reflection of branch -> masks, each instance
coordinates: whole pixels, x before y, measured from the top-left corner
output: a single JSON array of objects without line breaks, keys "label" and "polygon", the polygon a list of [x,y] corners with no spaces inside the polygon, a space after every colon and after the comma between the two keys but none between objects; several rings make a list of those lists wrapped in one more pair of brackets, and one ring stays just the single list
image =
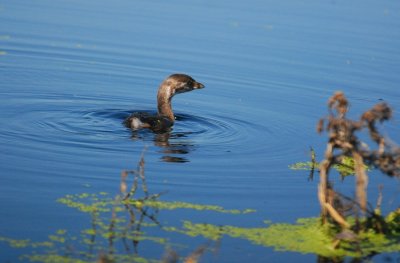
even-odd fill
[{"label": "reflection of branch", "polygon": [[[141,234],[140,231],[145,218],[149,219],[157,225],[161,226],[156,217],[158,210],[156,209],[154,214],[149,214],[148,211],[149,208],[142,206],[146,200],[156,200],[162,194],[154,194],[150,195],[147,187],[145,175],[145,163],[144,154],[147,148],[142,151],[141,157],[136,170],[125,170],[121,172],[121,179],[120,190],[122,197],[117,197],[116,201],[117,200],[123,204],[125,208],[129,215],[129,221],[123,233],[123,241],[126,251],[129,251],[129,247],[126,241],[126,237],[129,231],[133,230],[134,236],[132,240],[133,248],[135,254],[138,254],[138,246]],[[141,187],[143,191],[144,197],[140,198],[132,199],[137,192],[139,185],[139,179],[141,182]],[[131,187],[128,193],[127,180],[130,174],[133,175],[133,179]],[[139,213],[139,219],[137,219],[136,213]],[[115,210],[113,210],[113,218],[115,214]]]},{"label": "reflection of branch", "polygon": [[134,238],[133,237],[132,242],[134,249],[135,253],[138,254],[138,248],[139,240],[138,236],[139,237],[142,224],[142,223],[145,217],[141,212],[140,217],[138,223],[136,226],[134,233],[136,238]]},{"label": "reflection of branch", "polygon": [[[211,244],[209,241],[208,243],[200,246],[195,249],[191,254],[184,258],[182,262],[185,263],[198,263],[200,259],[201,256],[209,249],[210,249]],[[179,260],[179,256],[177,252],[173,250],[170,249],[166,251],[166,252],[161,260],[161,263],[177,263]],[[219,240],[217,240],[214,245],[216,251],[217,249],[218,251],[219,244]]]},{"label": "reflection of branch", "polygon": [[316,155],[314,150],[311,146],[310,148],[311,158],[311,168],[308,180],[311,181],[313,180],[314,175],[315,167],[318,167],[318,162],[316,160]]},{"label": "reflection of branch", "polygon": [[155,214],[151,214],[151,215],[147,213],[147,210],[150,208],[143,209],[145,208],[140,208],[140,213],[144,216],[148,218],[158,226],[162,227],[162,226],[158,220],[157,219]]},{"label": "reflection of branch", "polygon": [[112,255],[113,253],[113,247],[115,235],[115,231],[116,217],[116,212],[115,210],[116,206],[114,206],[112,210],[112,216],[109,227],[109,239],[108,237],[109,245],[109,255]]},{"label": "reflection of branch", "polygon": [[[144,167],[145,163],[144,158],[144,152],[146,151],[146,147],[145,149],[142,153],[140,161],[139,161],[137,170],[125,170],[121,172],[121,184],[120,189],[121,193],[125,195],[126,196],[122,199],[124,200],[128,199],[131,195],[134,195],[137,189],[138,185],[138,179],[140,178],[142,182],[142,189],[146,197],[148,196],[148,189],[146,183],[144,172]],[[126,192],[127,188],[127,184],[126,181],[129,174],[130,174],[134,175],[133,182],[130,190],[127,194]]]},{"label": "reflection of branch", "polygon": [[190,255],[184,259],[184,263],[197,263],[202,255],[204,254],[208,246],[206,245],[204,245],[199,247]]},{"label": "reflection of branch", "polygon": [[[126,237],[128,232],[135,223],[136,217],[134,212],[128,204],[123,205],[128,212],[129,214],[129,221],[128,225],[125,230],[122,236],[123,236],[123,241],[126,251],[129,252],[129,247],[126,241]],[[134,245],[135,254],[137,254],[137,250],[135,246]]]},{"label": "reflection of branch", "polygon": [[149,195],[147,186],[144,173],[144,167],[145,163],[144,158],[144,152],[146,149],[142,152],[141,158],[139,164],[139,169],[138,167],[139,172],[139,176],[142,180],[142,188],[146,198],[149,196],[147,195]]},{"label": "reflection of branch", "polygon": [[94,211],[92,213],[92,231],[93,229],[90,240],[89,253],[91,255],[93,255],[94,245],[96,238],[97,229],[96,224],[96,219],[97,213],[98,212]]}]

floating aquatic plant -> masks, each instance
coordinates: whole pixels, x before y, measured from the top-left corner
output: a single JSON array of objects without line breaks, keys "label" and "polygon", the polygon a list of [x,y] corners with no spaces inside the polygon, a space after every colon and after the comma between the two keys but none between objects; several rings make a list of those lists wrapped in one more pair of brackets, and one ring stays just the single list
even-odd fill
[{"label": "floating aquatic plant", "polygon": [[[333,164],[332,167],[334,169],[340,174],[342,179],[343,179],[347,176],[354,175],[355,173],[355,163],[353,158],[349,156],[342,156],[342,158],[338,159],[338,163]],[[319,168],[321,162],[311,161],[307,161],[305,162],[298,162],[289,166],[290,169],[295,170],[301,170],[314,171],[314,170]],[[372,169],[366,165],[363,167],[368,171]],[[311,150],[312,154],[315,154],[312,148]]]},{"label": "floating aquatic plant", "polygon": [[[299,220],[294,224],[280,223],[272,224],[268,226],[259,228],[246,228],[231,226],[223,226],[208,224],[194,224],[188,221],[184,221],[182,229],[173,229],[173,230],[193,237],[202,236],[209,239],[216,240],[224,236],[246,239],[255,244],[274,248],[280,251],[291,251],[303,253],[312,253],[327,257],[343,257],[347,256],[360,258],[371,254],[387,252],[393,252],[400,251],[400,233],[393,228],[394,233],[390,235],[379,234],[372,232],[364,232],[357,236],[357,240],[342,242],[339,247],[337,240],[346,238],[334,234],[335,230],[333,225],[321,225],[321,218],[305,218]],[[400,211],[396,211],[392,216],[396,217],[400,216]],[[352,242],[357,244],[359,249],[355,251]],[[387,218],[387,223],[392,219]]]}]

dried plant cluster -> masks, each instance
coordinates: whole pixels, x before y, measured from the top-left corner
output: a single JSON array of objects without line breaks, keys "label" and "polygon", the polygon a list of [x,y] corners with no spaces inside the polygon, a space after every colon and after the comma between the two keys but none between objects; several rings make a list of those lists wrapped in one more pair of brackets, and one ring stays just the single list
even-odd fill
[{"label": "dried plant cluster", "polygon": [[[384,137],[377,128],[377,124],[389,120],[392,116],[392,109],[385,103],[380,103],[364,113],[359,120],[352,120],[345,117],[349,106],[348,100],[342,92],[337,92],[329,99],[328,104],[329,115],[319,121],[317,129],[319,133],[325,131],[330,135],[325,153],[325,158],[320,165],[320,182],[318,190],[318,195],[322,211],[322,217],[324,224],[330,218],[342,227],[346,229],[350,227],[341,210],[339,200],[341,195],[335,192],[329,182],[328,176],[330,169],[333,165],[338,164],[345,157],[351,157],[354,161],[354,165],[356,181],[355,192],[356,196],[355,200],[351,200],[354,212],[354,207],[361,212],[370,216],[374,216],[374,211],[368,209],[367,191],[368,177],[366,170],[366,166],[371,166],[379,169],[385,174],[392,177],[400,177],[400,148],[393,144],[389,139]],[[365,130],[367,131],[372,141],[377,144],[376,149],[371,149],[366,143],[361,141],[356,133]]]}]

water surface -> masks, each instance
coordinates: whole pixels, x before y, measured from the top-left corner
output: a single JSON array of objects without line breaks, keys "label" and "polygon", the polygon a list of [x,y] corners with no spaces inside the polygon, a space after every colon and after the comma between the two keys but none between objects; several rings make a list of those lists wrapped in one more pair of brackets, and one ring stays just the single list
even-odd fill
[{"label": "water surface", "polygon": [[[58,198],[70,194],[106,192],[113,195],[118,193],[121,170],[135,169],[142,153],[145,148],[145,169],[148,188],[153,193],[163,192],[163,200],[216,205],[229,209],[256,209],[256,213],[232,216],[210,212],[202,213],[179,210],[160,213],[158,221],[177,226],[182,220],[203,223],[249,227],[262,227],[265,220],[294,223],[298,218],[318,216],[317,181],[309,182],[306,173],[289,170],[288,165],[309,159],[309,146],[313,146],[322,158],[326,137],[316,135],[315,126],[318,119],[326,114],[326,100],[335,90],[343,90],[351,101],[351,115],[356,116],[382,99],[394,107],[395,117],[383,130],[395,141],[400,141],[398,116],[400,71],[400,4],[392,1],[324,1],[293,2],[257,1],[246,2],[168,1],[42,1],[29,2],[16,0],[0,3],[0,138],[1,144],[0,235],[18,239],[43,240],[60,228],[78,232],[90,225],[90,217],[56,202]],[[159,135],[146,131],[132,132],[122,125],[122,120],[134,111],[156,112],[156,88],[164,78],[175,72],[187,73],[205,85],[204,89],[176,96],[172,103],[178,119],[171,134]],[[205,262],[265,262],[316,261],[317,255],[275,251],[271,248],[254,245],[244,239],[222,238],[218,253],[205,255]],[[169,238],[174,243],[187,245],[176,248],[183,256],[208,241],[202,238],[191,238],[156,230],[153,234]],[[377,174],[371,178],[371,187],[382,181],[388,191],[386,211],[394,209],[399,203],[399,183]],[[166,248],[142,241],[138,255],[160,259]],[[12,250],[7,245],[0,245],[2,261],[14,262],[25,251]],[[371,200],[376,200],[377,192],[371,190]]]}]

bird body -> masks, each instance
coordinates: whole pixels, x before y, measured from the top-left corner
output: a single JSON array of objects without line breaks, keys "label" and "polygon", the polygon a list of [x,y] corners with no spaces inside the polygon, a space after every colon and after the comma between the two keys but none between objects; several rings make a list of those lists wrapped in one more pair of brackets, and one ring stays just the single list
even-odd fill
[{"label": "bird body", "polygon": [[204,88],[204,85],[196,81],[190,76],[183,74],[173,74],[164,80],[159,87],[157,95],[157,101],[158,115],[151,115],[147,113],[139,112],[134,113],[127,118],[124,122],[125,126],[134,130],[146,128],[150,129],[156,132],[169,131],[173,125],[175,120],[174,114],[172,110],[171,101],[174,95],[191,91],[196,89],[200,89]]}]

